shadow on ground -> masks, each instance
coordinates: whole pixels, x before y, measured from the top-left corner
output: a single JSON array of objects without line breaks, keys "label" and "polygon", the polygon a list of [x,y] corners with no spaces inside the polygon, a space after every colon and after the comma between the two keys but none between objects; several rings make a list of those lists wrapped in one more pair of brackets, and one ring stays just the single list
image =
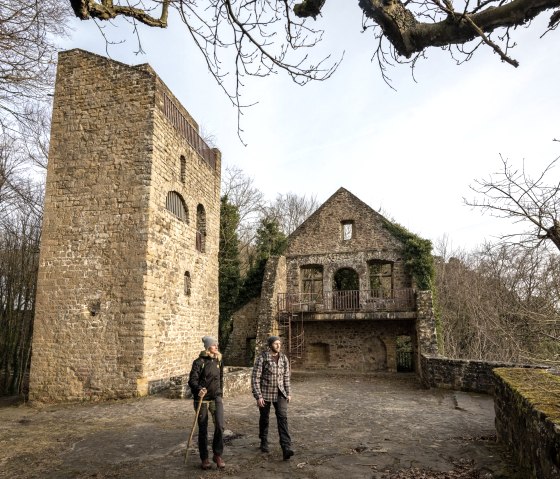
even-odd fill
[{"label": "shadow on ground", "polygon": [[305,374],[298,373],[293,376],[293,397],[289,411],[289,423],[296,453],[291,461],[283,461],[275,427],[271,427],[271,452],[265,455],[258,450],[258,414],[254,399],[248,394],[225,399],[227,439],[224,455],[226,470],[200,471],[197,451],[192,447],[184,464],[186,442],[194,417],[191,400],[172,400],[159,396],[113,402],[31,407],[4,403],[0,408],[0,478],[163,478],[215,478],[274,479],[278,478],[489,479],[524,479],[527,475],[515,467],[506,449],[495,441],[493,401],[491,396],[443,390],[423,390],[413,374],[385,374],[362,376]]}]

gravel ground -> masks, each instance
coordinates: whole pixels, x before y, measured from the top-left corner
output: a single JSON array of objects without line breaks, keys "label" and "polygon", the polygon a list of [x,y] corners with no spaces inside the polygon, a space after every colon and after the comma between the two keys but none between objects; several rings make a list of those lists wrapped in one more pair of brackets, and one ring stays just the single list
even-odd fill
[{"label": "gravel ground", "polygon": [[184,464],[186,444],[194,416],[191,400],[172,400],[162,396],[110,402],[33,406],[4,403],[0,408],[0,478],[206,478],[274,479],[278,478],[467,479],[523,479],[528,476],[516,467],[506,449],[495,441],[493,400],[490,396],[446,390],[423,390],[412,374],[381,374],[356,376],[294,373],[293,394],[289,409],[289,424],[296,455],[289,461],[283,461],[273,418],[271,422],[271,452],[265,455],[258,450],[258,411],[250,393],[225,399],[226,435],[225,470],[202,471],[195,446],[191,446]]}]

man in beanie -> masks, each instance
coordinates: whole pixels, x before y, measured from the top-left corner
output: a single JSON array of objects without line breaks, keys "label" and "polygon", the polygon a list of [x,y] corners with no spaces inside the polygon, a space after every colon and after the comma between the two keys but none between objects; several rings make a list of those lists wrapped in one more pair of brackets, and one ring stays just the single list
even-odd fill
[{"label": "man in beanie", "polygon": [[287,408],[291,398],[290,387],[290,368],[287,356],[281,352],[281,339],[277,336],[269,336],[268,341],[268,350],[264,351],[257,359],[254,365],[252,375],[252,391],[260,411],[259,428],[260,448],[261,452],[269,452],[268,439],[269,416],[271,404],[275,411],[279,436],[284,460],[289,460],[294,453],[291,447],[291,438],[288,431]]},{"label": "man in beanie", "polygon": [[223,448],[224,417],[222,396],[223,384],[223,377],[222,356],[218,350],[218,342],[210,336],[204,336],[202,340],[205,348],[193,363],[188,382],[194,401],[194,409],[197,410],[200,400],[202,403],[198,419],[198,444],[200,457],[202,462],[201,467],[206,470],[211,468],[211,464],[208,458],[208,411],[212,415],[214,426],[214,432],[212,445],[213,455],[213,460],[220,469],[225,467],[225,463],[222,458]]}]

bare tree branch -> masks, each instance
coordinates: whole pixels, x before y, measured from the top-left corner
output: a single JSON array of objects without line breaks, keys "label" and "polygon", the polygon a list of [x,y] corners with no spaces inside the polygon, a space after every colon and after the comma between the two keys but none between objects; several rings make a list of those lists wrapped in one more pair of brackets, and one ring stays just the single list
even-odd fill
[{"label": "bare tree branch", "polygon": [[513,235],[504,235],[503,238],[518,236],[518,243],[533,246],[537,246],[550,241],[560,250],[560,180],[554,180],[550,183],[547,182],[560,158],[554,160],[534,179],[526,172],[524,164],[521,170],[514,169],[507,161],[501,157],[502,165],[501,171],[484,180],[476,180],[475,185],[470,188],[481,197],[470,200],[464,199],[466,204],[498,217],[511,219],[515,222],[532,225],[525,230]]},{"label": "bare tree branch", "polygon": [[34,121],[33,112],[37,103],[50,104],[50,98],[46,95],[53,89],[54,69],[57,51],[53,37],[65,34],[67,15],[59,0],[0,0],[0,131],[15,134],[22,125]]}]

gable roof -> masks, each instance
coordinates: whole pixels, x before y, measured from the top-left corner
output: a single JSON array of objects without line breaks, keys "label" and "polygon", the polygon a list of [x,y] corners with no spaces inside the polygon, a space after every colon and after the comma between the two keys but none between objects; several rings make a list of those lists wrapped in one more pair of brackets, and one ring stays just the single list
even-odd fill
[{"label": "gable roof", "polygon": [[[345,188],[341,187],[330,197],[288,237],[288,243],[287,255],[297,255],[337,253],[347,253],[370,250],[401,250],[403,244],[401,239],[396,236],[385,226],[391,222]],[[342,240],[341,235],[341,226],[347,221],[353,223],[353,236],[350,241]]]},{"label": "gable roof", "polygon": [[372,208],[370,206],[344,187],[339,187],[339,189],[334,193],[321,205],[301,224],[288,236],[288,240],[293,235],[297,235],[299,230],[305,227],[306,223],[311,222],[317,216],[325,209],[335,202],[337,198],[343,195],[347,195],[351,197],[354,201],[360,204],[365,208],[369,209],[372,214],[377,216],[381,219],[390,222],[385,217],[376,211]]}]

